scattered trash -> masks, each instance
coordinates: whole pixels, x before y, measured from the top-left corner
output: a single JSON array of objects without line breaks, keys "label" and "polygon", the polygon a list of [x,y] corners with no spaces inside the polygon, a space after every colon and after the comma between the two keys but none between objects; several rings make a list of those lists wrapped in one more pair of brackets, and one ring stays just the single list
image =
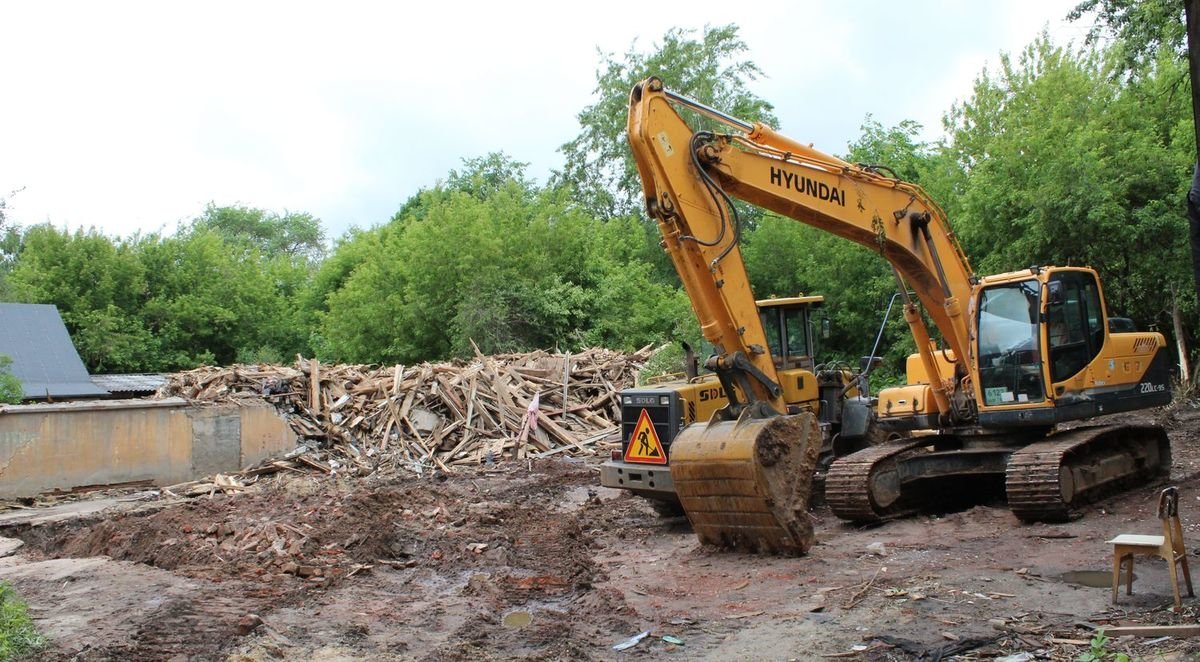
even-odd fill
[{"label": "scattered trash", "polygon": [[632,648],[637,645],[650,634],[650,630],[646,630],[624,641],[612,646],[613,650],[622,651]]},{"label": "scattered trash", "polygon": [[672,635],[665,635],[661,637],[662,641],[670,644],[679,646],[683,646],[684,644],[683,640],[679,638]]}]

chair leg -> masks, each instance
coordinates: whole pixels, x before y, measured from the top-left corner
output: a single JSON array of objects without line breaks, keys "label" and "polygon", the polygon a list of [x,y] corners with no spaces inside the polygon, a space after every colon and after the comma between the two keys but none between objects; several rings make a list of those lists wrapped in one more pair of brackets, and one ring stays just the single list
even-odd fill
[{"label": "chair leg", "polygon": [[1112,601],[1115,605],[1117,601],[1121,579],[1120,575],[1123,563],[1123,557],[1118,553],[1114,552],[1113,564],[1112,587]]},{"label": "chair leg", "polygon": [[1173,558],[1169,560],[1169,568],[1176,608],[1182,608],[1182,603],[1178,580],[1178,575],[1176,565]]},{"label": "chair leg", "polygon": [[1195,597],[1194,593],[1188,564],[1188,560],[1185,553],[1181,558],[1180,562],[1182,567],[1183,573],[1187,588],[1189,597]]},{"label": "chair leg", "polygon": [[1134,570],[1134,565],[1135,555],[1131,553],[1127,555],[1128,561],[1128,568],[1126,577],[1127,585],[1127,595],[1132,595],[1132,586]]}]

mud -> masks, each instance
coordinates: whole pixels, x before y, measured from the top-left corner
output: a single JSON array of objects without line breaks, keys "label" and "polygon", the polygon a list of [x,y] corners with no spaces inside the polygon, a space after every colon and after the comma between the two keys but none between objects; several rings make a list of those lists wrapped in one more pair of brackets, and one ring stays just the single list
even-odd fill
[{"label": "mud", "polygon": [[[1185,597],[1183,610],[1175,611],[1164,562],[1139,559],[1133,593],[1112,604],[1109,587],[1096,579],[1112,568],[1108,539],[1119,533],[1155,533],[1155,494],[1166,484],[1178,484],[1188,549],[1200,547],[1200,412],[1185,407],[1152,417],[1167,426],[1175,453],[1171,478],[1089,505],[1082,518],[1061,524],[1022,524],[996,499],[948,513],[920,515],[874,527],[850,527],[821,506],[812,512],[818,542],[805,557],[777,557],[722,551],[700,545],[683,517],[662,517],[639,497],[598,487],[597,461],[557,460],[502,464],[472,472],[390,482],[290,475],[263,482],[255,492],[207,497],[135,511],[87,513],[73,520],[9,526],[0,533],[26,542],[14,556],[0,559],[0,578],[13,584],[53,643],[43,660],[418,660],[813,659],[826,654],[848,659],[981,659],[1027,651],[1045,659],[1073,659],[1093,633],[1082,625],[1196,623],[1200,600]],[[1183,659],[1200,652],[1193,640],[1124,638],[1111,641],[1108,650]],[[623,652],[612,647],[645,631],[651,633]]]}]

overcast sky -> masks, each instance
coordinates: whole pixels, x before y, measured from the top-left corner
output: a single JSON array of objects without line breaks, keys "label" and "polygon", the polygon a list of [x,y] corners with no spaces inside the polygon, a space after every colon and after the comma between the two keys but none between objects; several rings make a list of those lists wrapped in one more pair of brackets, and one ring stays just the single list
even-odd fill
[{"label": "overcast sky", "polygon": [[0,5],[0,62],[0,197],[20,188],[9,200],[9,219],[23,225],[44,222],[71,229],[93,226],[114,237],[174,228],[213,203],[313,213],[334,239],[351,226],[368,227],[385,222],[404,201],[470,159],[498,150],[530,165],[529,174],[541,181],[562,163],[558,148],[578,133],[577,114],[591,102],[600,52],[623,54],[634,44],[648,52],[668,29],[735,23],[749,48],[747,56],[767,74],[751,90],[774,105],[784,133],[825,151],[842,154],[869,114],[888,127],[909,118],[925,124],[928,139],[940,135],[940,118],[953,102],[968,97],[973,79],[1003,51],[1015,53],[1046,28],[1058,43],[1081,42],[1086,26],[1063,19],[1077,0],[784,2],[626,1],[477,3],[445,0],[419,3],[111,2],[10,2]]}]

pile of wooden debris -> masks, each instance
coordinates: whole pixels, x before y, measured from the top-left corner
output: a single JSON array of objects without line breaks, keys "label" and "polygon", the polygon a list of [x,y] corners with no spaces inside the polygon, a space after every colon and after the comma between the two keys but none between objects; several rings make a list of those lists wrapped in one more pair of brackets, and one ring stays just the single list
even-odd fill
[{"label": "pile of wooden debris", "polygon": [[[221,402],[261,398],[277,406],[304,444],[287,457],[242,473],[251,475],[287,469],[315,469],[330,473],[346,472],[358,475],[397,470],[421,473],[435,470],[452,471],[455,466],[488,464],[507,458],[538,457],[561,453],[583,455],[604,451],[619,442],[619,391],[634,384],[636,373],[651,355],[650,346],[631,354],[596,348],[572,354],[531,353],[479,356],[470,361],[407,366],[322,365],[316,360],[299,358],[294,366],[242,365],[223,368],[205,367],[172,375],[156,397],[181,397],[193,401]],[[213,485],[218,491],[237,487]]]}]

